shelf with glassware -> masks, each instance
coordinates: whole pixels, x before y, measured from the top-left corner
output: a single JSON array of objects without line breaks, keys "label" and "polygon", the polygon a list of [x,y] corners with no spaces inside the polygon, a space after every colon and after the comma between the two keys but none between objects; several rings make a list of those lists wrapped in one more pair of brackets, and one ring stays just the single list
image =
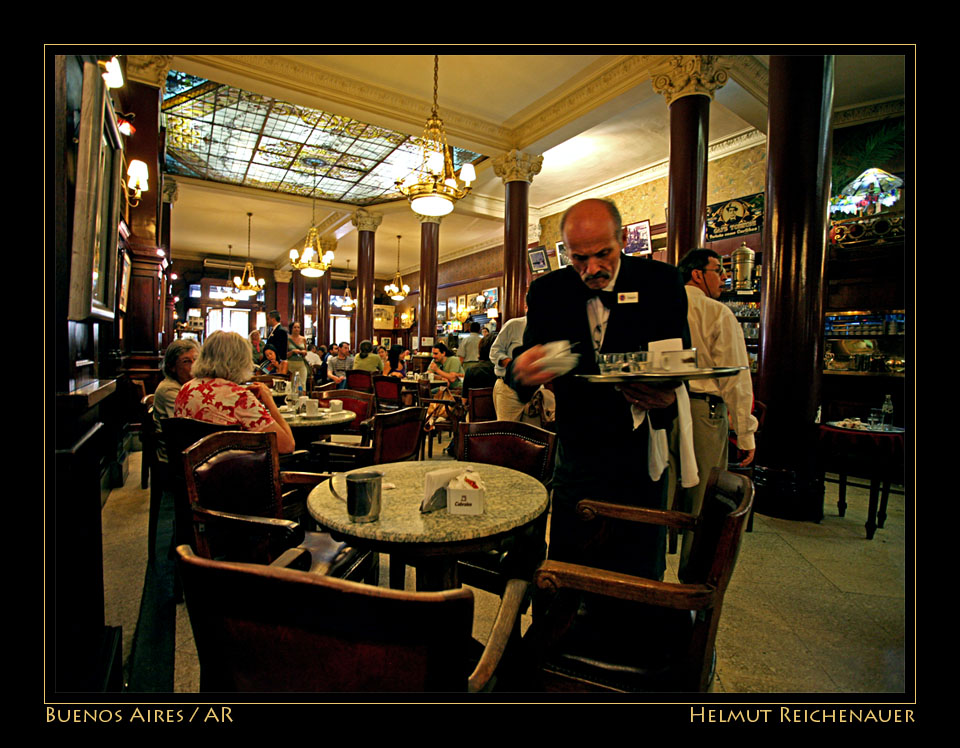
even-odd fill
[{"label": "shelf with glassware", "polygon": [[850,376],[857,375],[903,377],[905,370],[904,350],[905,334],[905,310],[827,311],[824,318],[824,374]]}]

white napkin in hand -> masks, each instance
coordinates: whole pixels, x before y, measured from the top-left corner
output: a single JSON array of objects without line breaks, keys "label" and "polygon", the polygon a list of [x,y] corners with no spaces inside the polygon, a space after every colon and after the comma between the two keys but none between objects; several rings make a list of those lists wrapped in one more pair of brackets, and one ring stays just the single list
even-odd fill
[{"label": "white napkin in hand", "polygon": [[571,353],[570,341],[552,341],[543,345],[544,357],[537,363],[541,369],[560,376],[572,370],[577,364],[579,360],[579,354]]},{"label": "white napkin in hand", "polygon": [[[689,399],[685,386],[681,385],[675,389],[678,415],[681,485],[685,488],[696,486],[699,482],[699,478],[693,442],[693,433]],[[658,481],[669,461],[669,449],[666,429],[654,429],[652,421],[649,421],[648,468],[651,480]],[[634,413],[635,429],[643,420],[642,416],[638,421],[635,405]]]}]

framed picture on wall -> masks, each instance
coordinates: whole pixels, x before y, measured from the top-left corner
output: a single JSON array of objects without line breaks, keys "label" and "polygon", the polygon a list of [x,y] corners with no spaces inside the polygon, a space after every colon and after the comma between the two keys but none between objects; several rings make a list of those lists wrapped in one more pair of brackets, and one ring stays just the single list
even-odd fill
[{"label": "framed picture on wall", "polygon": [[449,297],[447,301],[447,319],[451,320],[455,318],[458,310],[457,305],[457,301],[456,297]]},{"label": "framed picture on wall", "polygon": [[536,248],[528,250],[528,259],[530,267],[532,273],[537,274],[550,270],[545,247],[540,246]]},{"label": "framed picture on wall", "polygon": [[467,308],[467,299],[466,295],[460,295],[457,300],[457,308],[458,312]]},{"label": "framed picture on wall", "polygon": [[116,300],[120,205],[122,200],[122,143],[115,115],[98,67],[92,63],[85,63],[84,68],[79,131],[68,315],[69,320],[81,321],[91,318],[113,320]]},{"label": "framed picture on wall", "polygon": [[118,307],[121,312],[126,312],[128,299],[131,273],[131,261],[128,253],[125,250],[122,254],[122,262],[121,281],[120,296],[118,302]]},{"label": "framed picture on wall", "polygon": [[627,243],[623,250],[624,254],[635,255],[649,254],[652,250],[650,231],[650,220],[646,220],[627,225]]},{"label": "framed picture on wall", "polygon": [[444,301],[437,301],[437,314],[436,318],[438,323],[442,323],[446,322],[447,316],[447,303]]},{"label": "framed picture on wall", "polygon": [[380,341],[380,345],[385,348],[389,350],[392,344],[392,341],[390,337],[381,337]]},{"label": "framed picture on wall", "polygon": [[570,258],[563,242],[556,242],[556,250],[558,261],[558,267],[561,268],[571,264]]}]

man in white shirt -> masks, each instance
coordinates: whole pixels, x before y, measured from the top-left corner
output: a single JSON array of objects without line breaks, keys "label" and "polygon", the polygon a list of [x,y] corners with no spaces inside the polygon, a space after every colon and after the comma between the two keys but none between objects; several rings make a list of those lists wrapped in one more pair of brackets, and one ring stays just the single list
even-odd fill
[{"label": "man in white shirt", "polygon": [[504,324],[492,345],[489,358],[493,364],[497,380],[494,386],[493,396],[494,404],[498,420],[520,421],[525,405],[520,400],[515,390],[506,384],[503,379],[506,373],[506,368],[513,358],[515,349],[522,345],[526,320],[526,316],[510,319]]},{"label": "man in white shirt", "polygon": [[464,371],[478,361],[479,357],[479,353],[480,331],[481,327],[479,323],[472,322],[468,333],[460,337],[458,349],[458,356],[463,367]]},{"label": "man in white shirt", "polygon": [[[694,380],[689,382],[689,389],[695,451],[700,482],[692,488],[677,488],[675,478],[678,469],[676,428],[671,440],[671,491],[676,490],[678,495],[671,505],[677,510],[698,513],[702,504],[707,479],[713,466],[726,469],[728,458],[728,432],[731,427],[736,434],[738,448],[747,453],[740,465],[747,466],[753,461],[755,450],[754,434],[757,429],[757,420],[752,415],[753,395],[748,356],[741,326],[730,309],[718,300],[722,289],[724,272],[719,254],[710,249],[693,249],[685,255],[678,266],[684,280],[688,303],[687,312],[692,346],[698,351],[698,364],[701,368],[723,366],[748,366],[746,370],[732,377]],[[685,532],[680,562],[681,579],[688,560],[693,534]]]}]

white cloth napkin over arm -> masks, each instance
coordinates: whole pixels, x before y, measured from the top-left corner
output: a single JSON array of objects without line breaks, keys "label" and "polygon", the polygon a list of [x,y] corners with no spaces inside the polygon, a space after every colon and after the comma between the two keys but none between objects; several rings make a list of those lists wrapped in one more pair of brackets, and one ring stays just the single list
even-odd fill
[{"label": "white cloth napkin over arm", "polygon": [[[685,489],[699,484],[699,479],[693,443],[693,433],[689,397],[685,386],[681,385],[675,389],[680,435],[681,484]],[[652,419],[645,419],[646,411],[633,406],[634,429],[638,427],[646,420],[649,424],[648,455],[648,469],[651,480],[658,481],[669,461],[669,449],[666,430],[654,428]]]}]

